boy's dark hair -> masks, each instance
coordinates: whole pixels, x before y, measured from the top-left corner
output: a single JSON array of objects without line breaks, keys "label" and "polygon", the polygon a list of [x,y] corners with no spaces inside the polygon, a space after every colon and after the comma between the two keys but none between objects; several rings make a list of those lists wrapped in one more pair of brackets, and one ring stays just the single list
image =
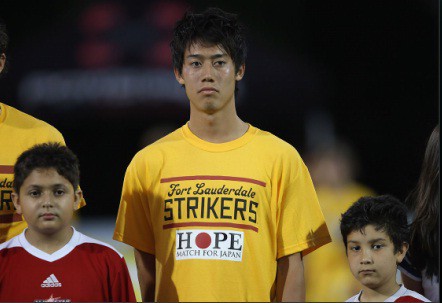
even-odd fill
[{"label": "boy's dark hair", "polygon": [[[8,46],[9,40],[5,24],[3,23],[1,19],[0,20],[0,55],[2,54],[6,54]],[[2,72],[2,73],[6,72],[7,68],[7,64],[5,62],[5,66]]]},{"label": "boy's dark hair", "polygon": [[382,195],[374,197],[370,196],[362,197],[353,204],[345,213],[341,215],[341,220],[340,227],[345,247],[347,247],[347,236],[354,231],[362,231],[368,225],[373,225],[377,231],[384,231],[390,238],[394,245],[394,253],[401,251],[403,242],[409,243],[409,226],[407,220],[407,210],[406,206],[393,196],[389,195]]},{"label": "boy's dark hair", "polygon": [[204,46],[214,46],[218,45],[222,47],[233,60],[235,67],[235,73],[237,73],[241,65],[245,63],[247,52],[247,48],[244,36],[244,29],[243,25],[239,23],[237,14],[228,13],[218,8],[212,7],[207,9],[202,14],[193,13],[189,11],[185,13],[184,17],[176,23],[173,35],[173,39],[170,44],[172,55],[173,65],[181,75],[183,66],[185,50],[193,44],[201,44]]},{"label": "boy's dark hair", "polygon": [[18,193],[26,178],[36,169],[48,169],[53,168],[62,176],[70,182],[75,190],[78,188],[80,176],[79,163],[77,156],[68,148],[56,142],[51,142],[49,143],[37,144],[24,152],[19,156],[14,166],[14,182],[13,186],[16,193]]}]

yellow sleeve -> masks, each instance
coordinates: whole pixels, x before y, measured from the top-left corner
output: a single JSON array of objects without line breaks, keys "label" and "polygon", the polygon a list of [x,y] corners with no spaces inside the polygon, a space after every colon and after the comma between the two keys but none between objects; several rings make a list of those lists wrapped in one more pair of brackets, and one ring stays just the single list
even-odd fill
[{"label": "yellow sleeve", "polygon": [[332,241],[328,231],[308,169],[296,151],[294,156],[291,152],[282,163],[282,173],[280,185],[280,190],[281,194],[278,198],[278,203],[279,209],[278,213],[277,242],[277,258],[299,252],[305,255],[313,251],[323,245]]},{"label": "yellow sleeve", "polygon": [[142,184],[147,184],[147,168],[145,163],[136,155],[128,167],[125,175],[120,203],[113,239],[123,242],[135,248],[151,254],[155,254],[155,244],[150,214],[147,189],[142,186]]}]

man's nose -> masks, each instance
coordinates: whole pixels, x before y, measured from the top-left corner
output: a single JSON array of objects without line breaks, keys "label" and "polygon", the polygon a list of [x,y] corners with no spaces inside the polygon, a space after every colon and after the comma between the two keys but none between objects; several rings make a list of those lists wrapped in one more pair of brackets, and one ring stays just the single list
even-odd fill
[{"label": "man's nose", "polygon": [[212,82],[213,80],[213,66],[210,64],[204,64],[202,68],[202,81],[205,82]]}]

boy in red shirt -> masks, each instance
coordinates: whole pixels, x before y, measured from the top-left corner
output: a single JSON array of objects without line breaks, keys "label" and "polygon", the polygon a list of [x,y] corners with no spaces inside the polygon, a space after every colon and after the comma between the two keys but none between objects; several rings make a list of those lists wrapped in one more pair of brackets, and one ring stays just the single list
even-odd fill
[{"label": "boy in red shirt", "polygon": [[44,143],[31,148],[20,155],[14,167],[14,192],[12,197],[17,213],[22,214],[29,225],[21,234],[0,245],[0,301],[71,302],[78,301],[101,302],[113,302],[136,301],[130,276],[123,256],[109,245],[86,236],[74,229],[71,225],[73,214],[81,200],[83,194],[79,188],[79,165],[77,157],[66,147],[58,143]]}]

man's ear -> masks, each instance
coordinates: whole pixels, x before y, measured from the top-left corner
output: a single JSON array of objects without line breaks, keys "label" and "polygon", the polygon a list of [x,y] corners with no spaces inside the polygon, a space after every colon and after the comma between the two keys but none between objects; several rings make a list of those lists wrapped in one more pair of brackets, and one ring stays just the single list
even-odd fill
[{"label": "man's ear", "polygon": [[21,215],[22,215],[21,205],[20,203],[19,194],[18,194],[14,191],[11,195],[12,200],[17,213]]},{"label": "man's ear", "polygon": [[396,254],[396,263],[399,264],[401,263],[405,256],[409,248],[409,244],[407,242],[403,242],[401,246],[401,248]]},{"label": "man's ear", "polygon": [[176,80],[182,85],[184,85],[185,84],[184,79],[183,79],[181,74],[180,73],[177,68],[174,68],[174,72]]},{"label": "man's ear", "polygon": [[0,56],[0,73],[1,73],[5,66],[6,60],[6,55],[3,53],[1,53]]},{"label": "man's ear", "polygon": [[73,207],[74,207],[74,210],[77,210],[79,207],[81,201],[83,197],[83,193],[82,192],[79,188],[75,191],[74,196],[75,194],[75,199]]},{"label": "man's ear", "polygon": [[245,73],[245,64],[242,64],[239,68],[237,73],[236,74],[235,79],[236,81],[240,81],[243,77]]}]

